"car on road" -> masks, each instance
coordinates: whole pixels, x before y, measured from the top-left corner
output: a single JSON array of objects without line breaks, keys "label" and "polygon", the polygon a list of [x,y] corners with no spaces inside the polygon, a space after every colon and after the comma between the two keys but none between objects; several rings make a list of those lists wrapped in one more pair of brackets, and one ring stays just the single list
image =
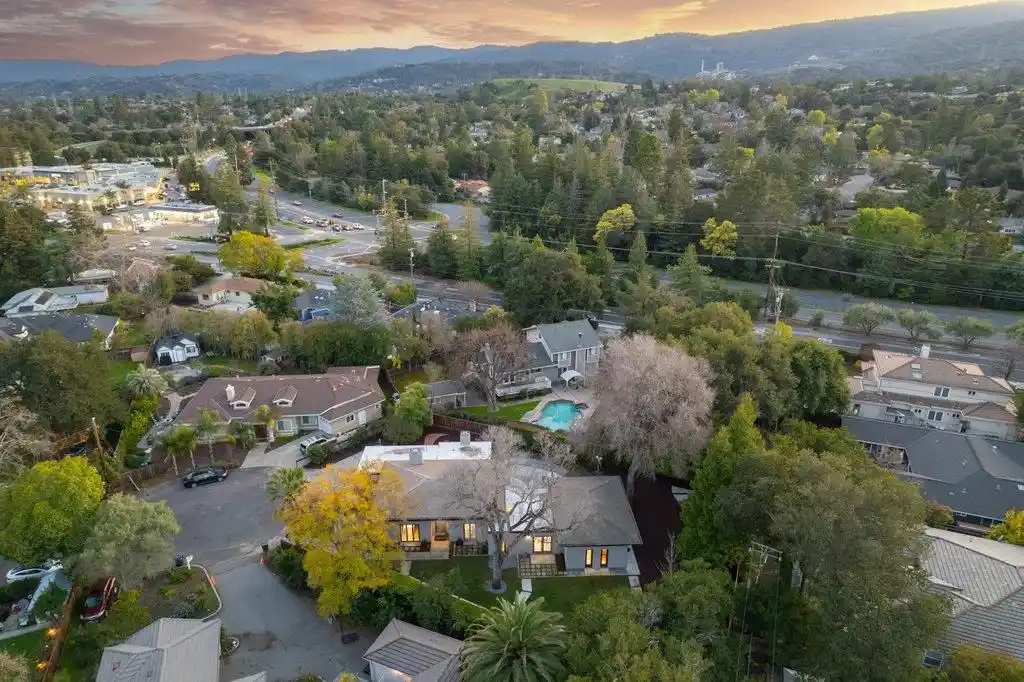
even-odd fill
[{"label": "car on road", "polygon": [[172,251],[177,249],[177,245],[170,243],[164,246],[165,250],[170,250]]},{"label": "car on road", "polygon": [[49,560],[41,566],[35,567],[18,567],[10,569],[6,574],[6,581],[9,583],[27,579],[39,578],[62,569],[63,567],[60,561],[56,560]]},{"label": "car on road", "polygon": [[96,621],[104,617],[116,599],[119,592],[118,584],[115,577],[111,576],[98,580],[94,583],[85,601],[81,615],[81,619],[86,622]]},{"label": "car on road", "polygon": [[361,230],[366,229],[363,225],[359,223],[354,222],[350,224],[352,228],[357,230]]},{"label": "car on road", "polygon": [[833,340],[831,338],[827,337],[817,337],[817,340],[822,343],[827,345],[831,345],[833,344]]},{"label": "car on road", "polygon": [[195,486],[207,484],[226,480],[228,474],[226,470],[214,467],[206,467],[193,470],[186,473],[182,478],[182,483],[185,488],[191,488]]},{"label": "car on road", "polygon": [[147,240],[139,240],[137,245],[144,247],[148,247],[152,244]]},{"label": "car on road", "polygon": [[308,216],[303,216],[300,221],[304,224],[310,225],[314,224],[314,220]]},{"label": "car on road", "polygon": [[295,206],[300,206],[302,205],[301,201],[296,200],[291,203]]},{"label": "car on road", "polygon": [[340,219],[344,218],[344,214],[341,212],[335,212],[334,214],[333,212],[331,217]]},{"label": "car on road", "polygon": [[133,251],[137,250],[137,246],[133,245],[129,245],[127,248],[128,251]]},{"label": "car on road", "polygon": [[325,443],[326,443],[330,440],[326,437],[321,435],[317,435],[306,438],[301,443],[300,441],[299,448],[301,455],[306,455],[307,452],[311,447]]}]

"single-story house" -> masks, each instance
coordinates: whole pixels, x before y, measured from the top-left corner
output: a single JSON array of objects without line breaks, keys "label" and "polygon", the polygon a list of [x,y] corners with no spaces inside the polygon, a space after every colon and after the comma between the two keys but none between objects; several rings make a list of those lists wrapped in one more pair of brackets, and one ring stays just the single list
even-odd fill
[{"label": "single-story house", "polygon": [[[525,460],[518,464],[522,479],[539,476],[552,479],[543,486],[550,490],[551,517],[543,527],[533,526],[531,535],[522,536],[514,547],[509,548],[506,568],[518,568],[523,576],[608,574],[639,575],[632,547],[643,543],[620,478],[613,476],[581,476],[561,475]],[[446,475],[453,467],[488,466],[492,451],[490,442],[472,442],[468,432],[464,432],[459,441],[416,446],[367,446],[361,454],[346,461],[346,466],[389,467],[395,471],[406,488],[404,517],[393,521],[392,535],[409,559],[423,558],[436,559],[449,557],[452,544],[474,548],[479,553],[491,553],[495,550],[488,537],[486,521],[449,500]],[[517,490],[506,490],[507,505],[517,505]]]},{"label": "single-story house", "polygon": [[86,343],[98,338],[105,349],[109,349],[121,320],[115,316],[86,314],[82,315],[50,313],[45,313],[0,319],[0,338],[25,338],[42,334],[49,331],[55,332],[70,341],[77,343]]},{"label": "single-story house", "polygon": [[497,393],[501,396],[513,395],[531,390],[549,388],[554,385],[564,385],[574,381],[583,383],[597,372],[602,348],[602,343],[591,323],[585,319],[551,324],[537,325],[524,330],[530,354],[530,361],[528,367],[511,372],[500,378]]},{"label": "single-story house", "polygon": [[393,618],[363,655],[369,665],[371,682],[457,682],[459,677],[461,641]]},{"label": "single-story house", "polygon": [[262,290],[268,283],[258,279],[243,277],[226,277],[212,280],[193,289],[193,291],[197,296],[200,306],[211,307],[222,304],[236,308],[241,311],[252,307],[252,295]]},{"label": "single-story house", "polygon": [[[123,642],[104,649],[95,682],[220,682],[220,637],[221,621],[217,619],[206,621],[191,619],[161,618],[142,629]],[[266,674],[261,672],[235,680],[235,682],[267,682]]]},{"label": "single-story house", "polygon": [[989,650],[1001,652],[1024,660],[1024,553],[1024,547],[945,530],[929,528],[925,530],[928,546],[922,558],[922,566],[929,574],[932,592],[948,595],[952,605],[950,629],[940,638],[939,647],[925,653],[923,662],[926,667],[939,668],[952,651],[965,644],[973,644]]},{"label": "single-story house", "polygon": [[426,384],[428,400],[432,408],[454,409],[463,407],[466,403],[467,390],[463,382],[459,380],[446,380]]},{"label": "single-story house", "polygon": [[1002,522],[1007,511],[1024,508],[1024,443],[1007,441],[961,433],[862,418],[847,415],[842,418],[843,425],[879,464],[891,469],[903,479],[916,483],[925,499],[951,508],[958,522],[986,527]]},{"label": "single-story house", "polygon": [[324,289],[316,289],[300,293],[291,303],[299,321],[330,320],[333,314],[329,303],[334,292]]},{"label": "single-story house", "polygon": [[8,317],[34,315],[71,310],[81,305],[103,303],[109,299],[109,291],[107,285],[87,284],[70,286],[35,288],[23,291],[13,296],[0,306],[0,312]]},{"label": "single-story house", "polygon": [[200,356],[200,347],[198,335],[187,333],[182,333],[163,337],[154,344],[154,352],[158,364],[164,366],[185,361]]},{"label": "single-story house", "polygon": [[[253,424],[258,437],[271,437],[275,434],[292,435],[305,431],[320,431],[330,436],[341,436],[382,417],[382,407],[385,397],[379,382],[379,366],[332,368],[325,374],[304,375],[260,376],[208,379],[175,419],[177,424],[196,424],[200,407],[218,412],[225,423],[238,422]],[[266,422],[258,416],[259,409],[266,406],[275,417],[273,433],[268,432]]]}]

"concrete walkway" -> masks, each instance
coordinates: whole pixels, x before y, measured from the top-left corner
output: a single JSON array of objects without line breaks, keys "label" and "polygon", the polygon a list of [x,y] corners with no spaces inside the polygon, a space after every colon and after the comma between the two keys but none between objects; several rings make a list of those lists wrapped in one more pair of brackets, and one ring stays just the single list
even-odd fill
[{"label": "concrete walkway", "polygon": [[268,443],[260,443],[248,452],[244,461],[240,468],[253,468],[258,467],[281,468],[297,466],[299,454],[299,440],[297,439],[268,451]]}]

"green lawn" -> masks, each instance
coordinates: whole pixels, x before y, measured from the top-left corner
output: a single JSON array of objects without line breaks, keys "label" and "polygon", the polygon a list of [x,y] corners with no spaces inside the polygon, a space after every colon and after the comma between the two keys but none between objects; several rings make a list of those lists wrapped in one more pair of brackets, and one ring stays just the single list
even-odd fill
[{"label": "green lawn", "polygon": [[532,597],[543,597],[545,601],[545,606],[548,610],[571,614],[576,604],[580,603],[597,592],[604,590],[629,587],[628,579],[624,576],[584,576],[580,577],[536,578],[532,580]]},{"label": "green lawn", "polygon": [[420,369],[401,374],[393,377],[394,384],[399,391],[403,391],[410,384],[419,382],[424,384],[429,383],[425,370]]},{"label": "green lawn", "polygon": [[256,373],[260,364],[254,360],[217,355],[203,355],[192,361],[193,365],[207,367],[220,367],[235,370],[239,373]]},{"label": "green lawn", "polygon": [[113,388],[118,389],[122,386],[128,374],[137,369],[137,363],[133,362],[128,358],[124,358],[110,361],[109,371],[108,375],[110,379]]},{"label": "green lawn", "polygon": [[285,245],[283,248],[287,250],[301,250],[309,248],[332,245],[344,242],[344,239],[340,237],[333,237]]},{"label": "green lawn", "polygon": [[436,576],[441,576],[456,568],[459,569],[464,586],[458,596],[485,607],[494,606],[500,596],[510,600],[519,589],[521,584],[517,569],[504,569],[502,576],[508,587],[504,595],[496,595],[486,590],[491,574],[487,556],[470,556],[466,557],[458,557],[447,560],[411,560],[410,575],[425,582]]},{"label": "green lawn", "polygon": [[561,92],[572,90],[579,92],[599,91],[604,92],[618,92],[624,90],[627,85],[623,83],[586,79],[540,78],[525,79],[509,78],[499,78],[492,82],[501,87],[515,87],[520,80],[527,86],[534,84],[550,92],[556,91]]},{"label": "green lawn", "polygon": [[0,650],[12,654],[23,656],[34,662],[39,660],[43,645],[46,630],[41,630],[12,638],[0,641]]},{"label": "green lawn", "polygon": [[490,411],[487,405],[464,408],[462,411],[469,415],[479,414],[503,419],[509,421],[519,421],[528,412],[536,408],[540,401],[538,400],[534,400],[511,404],[499,404],[498,409],[494,411]]}]

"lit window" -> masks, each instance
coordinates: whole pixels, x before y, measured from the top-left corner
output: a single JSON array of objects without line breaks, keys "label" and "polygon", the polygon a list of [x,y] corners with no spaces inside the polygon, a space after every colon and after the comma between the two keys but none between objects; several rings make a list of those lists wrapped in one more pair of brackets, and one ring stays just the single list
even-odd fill
[{"label": "lit window", "polygon": [[608,549],[603,547],[600,551],[600,567],[604,568],[608,566]]},{"label": "lit window", "polygon": [[585,552],[585,568],[593,568],[593,551],[591,548],[587,548]]},{"label": "lit window", "polygon": [[533,541],[533,551],[536,553],[550,553],[552,550],[552,536],[534,536]]},{"label": "lit window", "polygon": [[477,540],[476,525],[473,523],[465,523],[463,527],[463,535],[464,539],[469,540]]},{"label": "lit window", "polygon": [[420,542],[420,529],[419,524],[414,524],[402,524],[401,529],[401,542]]}]

